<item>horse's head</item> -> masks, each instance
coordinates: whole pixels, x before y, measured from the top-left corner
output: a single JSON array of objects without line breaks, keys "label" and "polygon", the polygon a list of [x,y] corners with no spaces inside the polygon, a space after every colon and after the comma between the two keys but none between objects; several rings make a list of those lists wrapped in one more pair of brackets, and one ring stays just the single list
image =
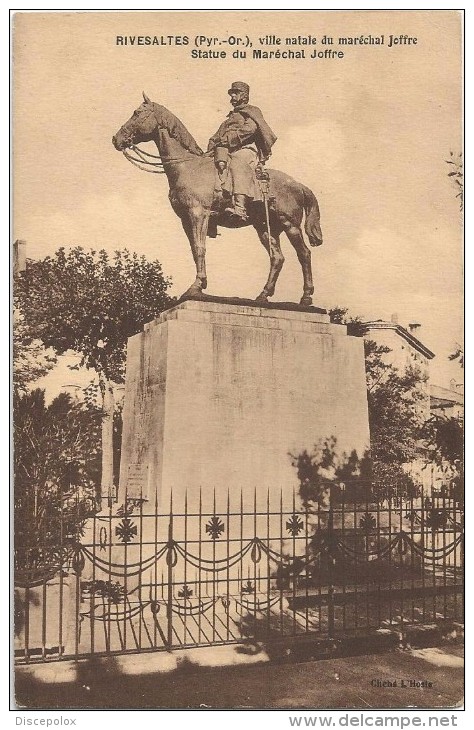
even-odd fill
[{"label": "horse's head", "polygon": [[135,144],[152,140],[155,136],[157,125],[157,121],[154,104],[149,99],[143,92],[144,101],[134,112],[130,118],[119,130],[112,138],[112,142],[116,149],[121,151]]}]

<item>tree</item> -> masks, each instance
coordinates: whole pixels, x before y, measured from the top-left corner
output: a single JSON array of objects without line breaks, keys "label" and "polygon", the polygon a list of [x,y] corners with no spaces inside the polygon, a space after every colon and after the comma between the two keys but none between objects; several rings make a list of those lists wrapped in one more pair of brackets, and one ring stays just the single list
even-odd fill
[{"label": "tree", "polygon": [[13,400],[14,422],[14,506],[16,559],[15,564],[17,571],[40,572],[54,566],[56,555],[68,536],[76,534],[78,528],[85,518],[94,511],[95,504],[94,495],[95,487],[100,471],[99,439],[101,415],[99,409],[92,410],[63,392],[47,407],[44,390],[36,389],[28,393],[15,392]]},{"label": "tree", "polygon": [[[381,497],[387,498],[392,495],[399,497],[415,496],[416,489],[412,481],[402,467],[422,455],[421,437],[424,419],[420,406],[425,397],[421,389],[424,379],[419,370],[411,367],[401,374],[390,365],[380,378],[379,371],[384,368],[373,367],[373,363],[382,358],[378,352],[372,354],[372,368],[370,355],[366,360],[367,369],[369,425],[371,438],[371,450],[373,465],[373,480],[374,492]],[[369,340],[366,344],[367,349],[378,347]]]},{"label": "tree", "polygon": [[32,338],[25,323],[24,318],[17,306],[14,306],[13,327],[13,384],[14,390],[20,393],[26,393],[30,383],[47,374],[47,372],[53,368],[57,361],[55,354],[51,349],[47,350],[40,340]]},{"label": "tree", "polygon": [[305,450],[299,454],[290,454],[292,464],[296,469],[299,482],[299,494],[305,508],[310,508],[320,504],[328,503],[330,499],[341,499],[344,491],[344,501],[348,503],[369,500],[371,493],[371,465],[368,453],[363,454],[361,458],[355,451],[349,454],[343,453],[338,449],[336,437],[332,436],[321,441],[315,445],[311,453]]},{"label": "tree", "polygon": [[[464,488],[464,458],[463,454],[464,440],[464,432],[462,420],[451,417],[433,416],[426,425],[424,434],[430,454],[437,465],[442,467],[446,465],[452,470],[454,477],[453,482],[455,496],[460,502],[463,498]],[[445,161],[451,166],[448,176],[453,178],[457,191],[456,196],[459,200],[461,214],[463,212],[464,194],[463,165],[463,153],[456,155],[450,150],[450,159]],[[450,361],[457,361],[460,367],[464,370],[464,348],[456,342],[456,350],[448,356]]]},{"label": "tree", "polygon": [[427,441],[427,447],[431,455],[432,460],[439,464],[446,462],[457,468],[462,461],[463,457],[463,443],[464,431],[461,419],[437,415],[433,415],[425,424],[423,432]]},{"label": "tree", "polygon": [[428,458],[440,468],[451,482],[452,496],[460,502],[463,500],[464,488],[464,430],[462,418],[434,414],[427,420],[422,429],[422,433]]},{"label": "tree", "polygon": [[[373,494],[381,498],[409,496],[415,493],[415,485],[403,469],[404,465],[421,455],[421,430],[424,420],[421,405],[425,398],[422,388],[423,383],[426,379],[418,369],[409,366],[404,372],[400,372],[385,358],[390,352],[390,348],[377,344],[374,340],[364,339],[364,343],[372,468]],[[348,324],[348,331],[357,336],[363,336],[365,331],[361,317],[350,317],[345,308],[336,307],[330,311],[331,322]]]},{"label": "tree", "polygon": [[460,209],[461,213],[463,210],[463,201],[464,197],[463,192],[463,156],[460,152],[457,156],[450,150],[450,159],[445,161],[447,164],[452,166],[448,175],[448,176],[453,178],[457,191],[456,195],[459,199]]},{"label": "tree", "polygon": [[62,247],[53,255],[38,261],[27,261],[27,265],[16,281],[16,292],[29,334],[60,355],[72,350],[81,355],[80,366],[94,370],[98,376],[102,403],[102,448],[101,495],[111,495],[113,487],[113,447],[114,383],[123,382],[127,339],[141,330],[144,325],[173,303],[167,292],[171,284],[170,279],[165,277],[158,261],[150,261],[126,250],[115,252],[111,257],[105,250],[95,251],[77,247],[67,251]]}]

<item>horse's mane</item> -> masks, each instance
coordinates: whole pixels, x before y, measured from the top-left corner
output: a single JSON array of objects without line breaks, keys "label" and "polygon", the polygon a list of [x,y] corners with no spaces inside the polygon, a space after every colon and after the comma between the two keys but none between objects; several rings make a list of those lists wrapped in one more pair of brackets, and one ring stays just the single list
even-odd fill
[{"label": "horse's mane", "polygon": [[159,124],[165,127],[171,136],[175,139],[188,151],[193,154],[200,156],[204,154],[203,150],[199,147],[192,136],[181,121],[165,107],[157,103],[153,103],[156,114]]}]

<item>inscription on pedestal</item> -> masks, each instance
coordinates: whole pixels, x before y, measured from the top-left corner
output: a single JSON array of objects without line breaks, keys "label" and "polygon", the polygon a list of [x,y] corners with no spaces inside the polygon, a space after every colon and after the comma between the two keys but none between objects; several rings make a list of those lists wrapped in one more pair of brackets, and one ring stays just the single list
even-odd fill
[{"label": "inscription on pedestal", "polygon": [[127,499],[148,499],[148,484],[149,468],[147,464],[132,463],[128,465],[127,484]]}]

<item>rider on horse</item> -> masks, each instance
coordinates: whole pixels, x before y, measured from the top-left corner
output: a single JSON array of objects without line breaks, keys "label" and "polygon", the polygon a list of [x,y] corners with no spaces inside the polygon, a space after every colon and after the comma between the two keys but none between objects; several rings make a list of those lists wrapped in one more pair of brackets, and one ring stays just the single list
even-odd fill
[{"label": "rider on horse", "polygon": [[233,109],[209,141],[208,151],[214,151],[216,165],[221,174],[225,169],[230,158],[229,170],[231,176],[234,201],[234,207],[225,209],[227,213],[243,221],[247,221],[246,205],[247,199],[252,199],[259,197],[256,189],[255,170],[258,164],[263,164],[271,154],[271,148],[277,138],[265,120],[260,109],[249,104],[249,86],[245,82],[233,82],[228,92]]}]

